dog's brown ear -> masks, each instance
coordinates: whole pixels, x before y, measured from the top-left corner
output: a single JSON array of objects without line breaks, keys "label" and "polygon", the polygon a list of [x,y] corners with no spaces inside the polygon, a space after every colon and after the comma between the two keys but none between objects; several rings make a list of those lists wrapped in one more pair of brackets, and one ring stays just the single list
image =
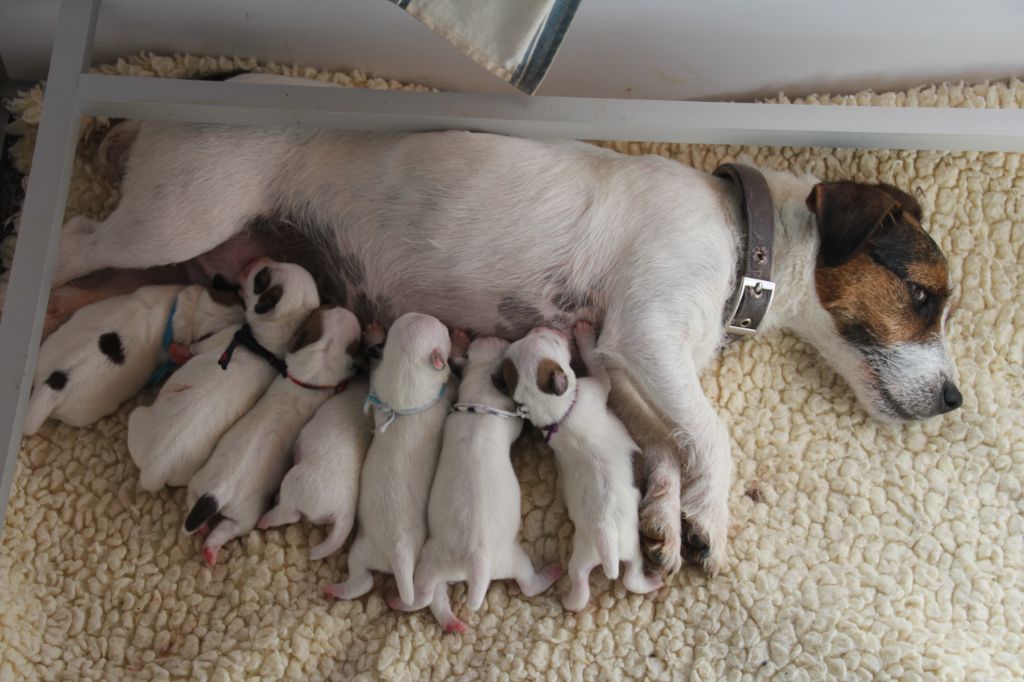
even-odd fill
[{"label": "dog's brown ear", "polygon": [[900,208],[914,217],[916,221],[920,224],[922,220],[923,213],[920,205],[916,198],[910,194],[894,186],[884,183],[880,183],[876,186],[894,198],[898,203]]},{"label": "dog's brown ear", "polygon": [[899,203],[893,196],[876,186],[850,182],[817,183],[806,200],[807,207],[816,217],[820,241],[820,256],[825,266],[836,267],[850,260],[862,249],[875,231],[894,210],[899,210]]},{"label": "dog's brown ear", "polygon": [[323,336],[323,307],[314,310],[309,316],[293,337],[289,347],[289,352],[293,353],[302,348],[318,341]]},{"label": "dog's brown ear", "polygon": [[539,389],[546,393],[560,396],[564,394],[568,387],[568,378],[566,373],[558,363],[548,358],[544,358],[538,365],[537,372],[537,384]]},{"label": "dog's brown ear", "polygon": [[254,307],[254,312],[261,315],[266,313],[273,309],[278,304],[283,293],[283,288],[279,285],[275,285],[263,291]]},{"label": "dog's brown ear", "polygon": [[518,383],[518,371],[511,359],[505,359],[502,364],[501,371],[501,377],[504,388],[498,387],[510,397],[514,397]]}]

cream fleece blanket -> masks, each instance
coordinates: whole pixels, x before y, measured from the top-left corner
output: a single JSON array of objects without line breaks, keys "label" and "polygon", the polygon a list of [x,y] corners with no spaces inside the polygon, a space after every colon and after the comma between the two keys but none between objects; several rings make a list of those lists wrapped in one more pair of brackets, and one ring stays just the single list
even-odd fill
[{"label": "cream fleece blanket", "polygon": [[[514,585],[496,584],[465,636],[443,636],[428,614],[395,615],[377,594],[352,603],[324,600],[319,588],[344,576],[343,555],[311,563],[306,550],[323,535],[306,524],[257,533],[227,546],[215,569],[202,565],[195,541],[180,534],[185,491],[143,492],[125,446],[126,408],[88,430],[50,424],[24,443],[0,552],[0,679],[467,679],[471,678],[628,679],[1024,679],[1024,557],[1022,509],[1024,470],[1024,312],[1019,304],[1024,256],[1024,165],[1021,154],[782,149],[617,143],[610,146],[629,153],[658,153],[707,170],[743,152],[769,167],[812,172],[819,177],[891,182],[916,194],[925,210],[927,228],[948,255],[958,308],[950,320],[950,343],[960,374],[965,406],[950,415],[914,425],[885,426],[868,419],[845,384],[803,343],[785,334],[733,344],[705,377],[705,388],[731,427],[736,474],[731,496],[730,569],[715,579],[686,569],[653,597],[632,596],[594,572],[592,605],[579,616],[563,612],[553,592],[525,600]],[[572,531],[559,496],[551,456],[537,440],[526,440],[513,455],[523,492],[523,541],[537,564],[566,558]],[[824,105],[1024,107],[1024,82],[944,86],[895,93],[809,98]],[[86,121],[67,213],[106,214],[117,197],[88,163],[107,122]],[[238,62],[145,56],[102,69],[109,72],[184,76],[238,67]],[[20,117],[19,162],[27,166],[42,99],[38,88],[10,104]],[[357,87],[403,87],[357,74],[325,74],[267,66],[268,71],[327,79]],[[453,590],[453,606],[460,612],[465,592]]]}]

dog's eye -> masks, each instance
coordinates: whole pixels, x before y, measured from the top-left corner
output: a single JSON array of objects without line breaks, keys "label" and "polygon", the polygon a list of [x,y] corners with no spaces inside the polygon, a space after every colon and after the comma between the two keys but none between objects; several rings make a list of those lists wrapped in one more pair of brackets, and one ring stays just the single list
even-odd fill
[{"label": "dog's eye", "polygon": [[926,315],[930,313],[932,300],[932,296],[927,290],[920,286],[915,284],[910,284],[909,288],[912,303],[919,314]]}]

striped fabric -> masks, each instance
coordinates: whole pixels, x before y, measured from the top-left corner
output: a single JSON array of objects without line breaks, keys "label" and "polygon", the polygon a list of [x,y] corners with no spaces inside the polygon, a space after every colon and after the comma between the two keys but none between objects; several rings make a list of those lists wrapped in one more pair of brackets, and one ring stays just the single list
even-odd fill
[{"label": "striped fabric", "polygon": [[389,0],[423,23],[492,73],[526,93],[533,94],[541,83],[558,51],[581,0]]}]

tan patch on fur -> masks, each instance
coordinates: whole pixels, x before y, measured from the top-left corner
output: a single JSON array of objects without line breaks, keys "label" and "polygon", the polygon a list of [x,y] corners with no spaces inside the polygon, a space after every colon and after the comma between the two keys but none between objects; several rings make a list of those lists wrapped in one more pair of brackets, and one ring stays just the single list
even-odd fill
[{"label": "tan patch on fur", "polygon": [[518,371],[514,363],[509,359],[504,359],[502,366],[502,375],[509,397],[514,396],[519,381]]},{"label": "tan patch on fur", "polygon": [[324,329],[323,326],[323,315],[324,307],[322,306],[312,312],[293,338],[289,352],[295,352],[300,349],[316,342],[322,337]]},{"label": "tan patch on fur", "polygon": [[558,374],[565,375],[565,370],[555,361],[549,358],[545,358],[538,363],[537,372],[537,385],[540,390],[546,393],[554,395],[562,395],[555,390],[555,381]]},{"label": "tan patch on fur", "polygon": [[[875,341],[885,345],[907,342],[921,342],[939,331],[941,313],[930,320],[923,318],[916,313],[906,284],[888,269],[878,264],[868,254],[860,253],[844,264],[835,268],[818,267],[815,274],[816,286],[821,303],[833,318],[839,330],[847,337],[856,328],[864,329]],[[941,282],[940,296],[945,292],[945,268],[938,265],[920,264],[932,282]]]},{"label": "tan patch on fur", "polygon": [[214,288],[207,289],[211,299],[216,303],[223,306],[234,306],[243,307],[243,302],[237,292],[230,291]]}]

